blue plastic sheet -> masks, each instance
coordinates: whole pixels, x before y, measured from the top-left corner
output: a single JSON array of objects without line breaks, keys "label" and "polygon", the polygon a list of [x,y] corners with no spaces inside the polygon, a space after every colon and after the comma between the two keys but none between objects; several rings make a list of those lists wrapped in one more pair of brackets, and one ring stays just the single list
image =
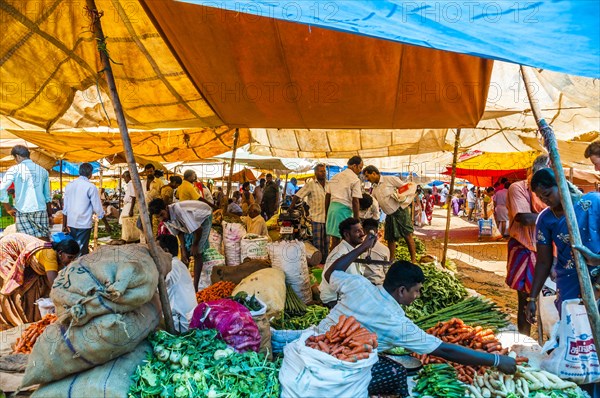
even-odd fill
[{"label": "blue plastic sheet", "polygon": [[598,19],[600,12],[600,1],[595,0],[511,1],[416,1],[384,0],[358,1],[342,0],[334,1],[320,0],[302,1],[230,0],[218,1],[194,0],[180,0],[186,2],[305,24],[315,26],[405,43],[511,62],[565,73],[600,78],[600,26]]}]

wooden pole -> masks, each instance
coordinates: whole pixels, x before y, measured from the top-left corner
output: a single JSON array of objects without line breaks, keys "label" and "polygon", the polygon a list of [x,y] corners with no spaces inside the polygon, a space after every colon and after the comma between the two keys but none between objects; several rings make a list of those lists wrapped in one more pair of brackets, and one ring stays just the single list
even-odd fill
[{"label": "wooden pole", "polygon": [[[59,162],[59,176],[60,194],[62,198],[63,192],[63,159],[60,159]],[[62,203],[61,206],[62,208]],[[61,200],[62,202],[62,199]]]},{"label": "wooden pole", "polygon": [[445,267],[446,261],[448,244],[449,236],[449,232],[451,221],[451,199],[450,199],[453,194],[456,174],[456,168],[458,157],[458,151],[460,140],[461,129],[459,128],[456,133],[454,147],[452,169],[450,187],[450,191],[446,199],[447,209],[447,216],[444,240],[443,252],[441,261],[442,267]]},{"label": "wooden pole", "polygon": [[[553,130],[547,123],[541,114],[538,103],[535,100],[531,91],[531,84],[527,70],[521,65],[521,74],[523,79],[534,117],[538,126],[540,133],[544,139],[544,144],[549,154],[556,177],[562,205],[570,237],[571,246],[582,245],[580,233],[568,185],[562,165],[555,135]],[[583,301],[587,311],[594,339],[597,345],[600,344],[600,316],[595,298],[590,276],[585,260],[581,254],[577,251],[573,249],[573,255],[580,285]]]},{"label": "wooden pole", "polygon": [[229,178],[227,184],[227,198],[231,197],[232,179],[233,172],[234,168],[236,153],[238,142],[239,133],[239,129],[236,129],[234,135],[233,148],[232,153],[232,157],[230,163]]},{"label": "wooden pole", "polygon": [[122,187],[122,169],[119,165],[119,174],[118,193],[118,203],[117,205],[120,210],[122,207],[121,199]]},{"label": "wooden pole", "polygon": [[[155,262],[158,269],[170,269],[171,265],[169,259],[164,256],[164,251],[160,249],[152,234],[152,226],[147,206],[145,200],[144,193],[133,152],[126,121],[120,100],[111,66],[111,61],[105,48],[106,44],[105,37],[102,30],[101,19],[103,12],[99,12],[96,7],[94,0],[86,0],[87,8],[92,20],[94,33],[96,38],[100,57],[104,68],[102,72],[104,73],[115,112],[121,137],[133,184],[136,195],[136,200],[139,206],[140,215],[144,233],[148,244],[150,253]],[[167,293],[166,285],[164,277],[159,272],[158,289],[166,328],[169,333],[175,333],[171,309]]]},{"label": "wooden pole", "polygon": [[573,181],[574,173],[573,167],[570,167],[569,170],[569,180],[572,184]]}]

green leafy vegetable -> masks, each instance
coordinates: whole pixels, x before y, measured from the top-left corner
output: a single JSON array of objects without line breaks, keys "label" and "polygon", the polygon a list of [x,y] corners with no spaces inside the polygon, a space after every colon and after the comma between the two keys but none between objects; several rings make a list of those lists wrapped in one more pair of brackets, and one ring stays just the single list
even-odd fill
[{"label": "green leafy vegetable", "polygon": [[462,301],[466,297],[467,293],[461,282],[456,278],[454,274],[438,267],[433,263],[429,263],[420,265],[425,275],[425,281],[422,288],[420,297],[409,306],[405,307],[406,315],[413,320],[421,318]]},{"label": "green leafy vegetable", "polygon": [[[193,329],[185,335],[174,336],[164,331],[155,332],[149,339],[153,346],[153,351],[137,369],[133,377],[128,397],[159,397],[176,398],[208,396],[213,397],[259,398],[266,397],[279,397],[280,387],[278,379],[280,360],[273,362],[268,361],[265,356],[252,352],[236,353],[217,337],[217,331],[212,329],[206,330]],[[167,360],[159,360],[159,355]]]}]

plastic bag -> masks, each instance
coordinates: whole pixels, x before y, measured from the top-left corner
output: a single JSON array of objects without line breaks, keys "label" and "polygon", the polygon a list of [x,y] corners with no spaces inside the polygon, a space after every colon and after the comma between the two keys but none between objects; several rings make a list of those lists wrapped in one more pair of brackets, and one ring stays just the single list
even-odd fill
[{"label": "plastic bag", "polygon": [[204,251],[203,256],[203,266],[197,288],[198,292],[199,291],[208,287],[212,284],[211,281],[211,277],[214,266],[225,266],[225,258],[222,254],[212,247]]},{"label": "plastic bag", "polygon": [[280,370],[279,377],[282,389],[281,398],[289,397],[296,398],[323,396],[325,390],[327,396],[343,398],[368,397],[368,387],[371,380],[371,368],[378,360],[377,350],[373,351],[368,358],[354,363],[340,360],[330,355],[306,346],[305,342],[308,337],[317,333],[309,330],[303,333],[300,338],[286,346],[284,350],[284,359]]},{"label": "plastic bag", "polygon": [[244,306],[230,299],[223,299],[199,304],[194,311],[190,325],[190,328],[208,329],[216,329],[220,334],[224,341],[240,352],[251,350],[258,352],[261,344],[261,336],[257,326],[249,310]]},{"label": "plastic bag", "polygon": [[223,254],[223,249],[222,244],[223,239],[222,235],[213,228],[211,228],[209,235],[209,247],[216,250],[221,254]]},{"label": "plastic bag", "polygon": [[267,251],[268,237],[254,234],[246,234],[241,241],[241,260],[244,261],[247,259],[255,259],[268,260],[268,249]]},{"label": "plastic bag", "polygon": [[308,269],[305,246],[303,242],[296,240],[291,241],[285,241],[270,243],[268,244],[269,256],[272,262],[272,267],[282,270],[285,274],[286,281],[292,288],[299,298],[305,303],[312,301],[312,294]]},{"label": "plastic bag", "polygon": [[246,235],[246,231],[243,225],[238,223],[230,223],[223,221],[223,240],[226,265],[231,266],[237,266],[242,262],[241,255],[241,240]]},{"label": "plastic bag", "polygon": [[542,350],[543,353],[553,350],[547,359],[542,361],[541,368],[550,372],[565,380],[573,381],[578,384],[596,383],[600,381],[600,365],[592,334],[588,316],[584,305],[580,305],[580,299],[563,300],[560,321],[554,327],[551,338],[544,346]]}]

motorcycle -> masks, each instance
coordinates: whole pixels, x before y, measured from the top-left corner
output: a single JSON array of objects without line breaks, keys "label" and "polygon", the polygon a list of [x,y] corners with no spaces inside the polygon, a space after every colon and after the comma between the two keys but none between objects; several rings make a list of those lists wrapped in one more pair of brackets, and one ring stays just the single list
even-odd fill
[{"label": "motorcycle", "polygon": [[307,212],[304,203],[298,203],[291,211],[288,204],[282,205],[280,213],[278,217],[279,231],[282,240],[311,240],[310,223],[307,217]]}]

